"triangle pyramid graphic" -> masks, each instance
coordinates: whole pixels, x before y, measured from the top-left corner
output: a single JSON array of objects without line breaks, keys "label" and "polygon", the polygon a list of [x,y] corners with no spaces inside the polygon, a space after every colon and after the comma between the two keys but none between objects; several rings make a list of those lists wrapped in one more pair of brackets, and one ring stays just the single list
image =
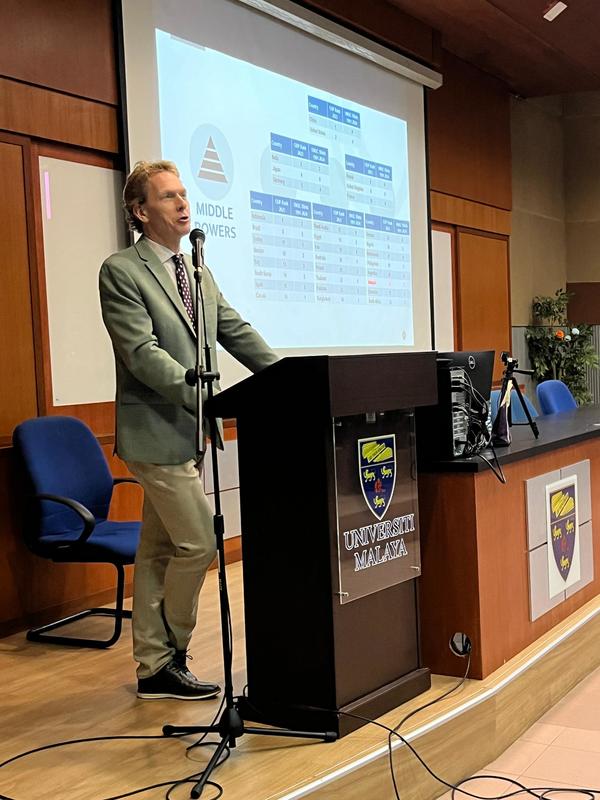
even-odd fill
[{"label": "triangle pyramid graphic", "polygon": [[212,137],[210,136],[203,156],[198,176],[202,179],[224,183],[228,183],[220,158],[214,144]]}]

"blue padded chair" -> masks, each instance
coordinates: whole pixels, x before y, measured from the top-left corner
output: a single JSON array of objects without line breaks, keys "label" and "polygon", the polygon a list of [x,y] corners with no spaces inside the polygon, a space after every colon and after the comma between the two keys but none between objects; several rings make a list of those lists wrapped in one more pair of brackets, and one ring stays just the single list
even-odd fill
[{"label": "blue padded chair", "polygon": [[[131,618],[132,612],[123,609],[125,565],[133,564],[139,539],[140,522],[116,522],[107,520],[114,484],[138,482],[131,478],[113,478],[101,448],[91,430],[76,417],[51,416],[32,419],[19,424],[12,435],[15,452],[23,467],[25,482],[33,501],[27,504],[26,515],[25,540],[30,550],[39,556],[61,563],[110,563],[117,569],[116,608],[92,608],[29,631],[27,635],[28,640],[105,649],[115,643],[120,636],[123,618]],[[105,640],[49,635],[52,630],[90,615],[114,617],[114,632]]]},{"label": "blue padded chair", "polygon": [[548,380],[538,384],[536,389],[538,401],[543,414],[552,414],[577,408],[577,402],[566,385],[561,380]]},{"label": "blue padded chair", "polygon": [[[511,401],[510,405],[511,419],[514,424],[518,424],[529,423],[519,400],[515,390],[511,389]],[[491,391],[491,418],[493,423],[497,414],[500,400],[500,390],[496,389]],[[537,409],[525,394],[521,394],[533,420],[539,416]]]}]

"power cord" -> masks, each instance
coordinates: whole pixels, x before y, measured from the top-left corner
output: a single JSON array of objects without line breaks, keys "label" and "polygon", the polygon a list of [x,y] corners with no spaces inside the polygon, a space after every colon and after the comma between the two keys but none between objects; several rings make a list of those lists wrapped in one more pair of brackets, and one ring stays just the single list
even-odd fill
[{"label": "power cord", "polygon": [[507,484],[507,479],[504,474],[500,463],[498,459],[497,454],[492,442],[491,441],[489,446],[493,454],[493,458],[495,465],[482,453],[478,453],[477,456],[483,460],[489,467],[499,481],[503,484]]},{"label": "power cord", "polygon": [[[458,783],[452,790],[452,798],[455,798],[455,791],[460,791],[461,794],[465,794],[478,800],[503,800],[514,797],[521,794],[531,795],[539,800],[551,800],[546,795],[556,795],[567,792],[571,795],[577,794],[590,800],[595,800],[596,795],[600,794],[600,790],[592,789],[585,789],[549,787],[526,787],[517,780],[501,775],[494,775],[490,774],[469,777]],[[500,780],[520,788],[512,792],[496,796],[491,796],[487,795],[483,797],[469,792],[460,787],[469,782],[475,780]]]},{"label": "power cord", "polygon": [[[395,798],[401,800],[393,763],[393,738],[397,738],[414,756],[435,781],[452,790],[453,800],[457,791],[475,800],[508,800],[520,794],[525,793],[540,800],[549,800],[547,795],[569,792],[594,800],[600,795],[600,789],[580,788],[569,789],[552,787],[526,787],[517,780],[499,775],[472,776],[453,784],[440,777],[429,766],[414,747],[399,731],[408,720],[424,710],[440,702],[460,689],[467,679],[470,670],[471,656],[471,642],[466,634],[456,634],[450,642],[451,649],[456,655],[467,658],[467,664],[463,675],[456,684],[435,698],[408,713],[392,728],[375,720],[353,713],[313,706],[299,705],[292,707],[298,710],[326,712],[357,719],[385,730],[388,734],[388,760]],[[162,735],[130,735],[93,737],[57,742],[35,748],[12,757],[0,763],[0,768],[33,754],[60,747],[90,742],[126,740],[157,740],[166,738]],[[138,788],[128,792],[101,799],[106,800],[120,800],[158,788],[169,787],[164,800],[172,800],[172,793],[185,783],[196,783],[202,776],[203,770],[191,775]],[[505,780],[508,784],[518,787],[515,791],[499,795],[478,795],[460,787],[476,779],[488,779]],[[195,748],[203,746],[217,746],[219,742],[206,742],[206,733],[186,749],[186,757]],[[224,793],[223,786],[208,780],[205,785],[215,788],[218,793],[208,800],[219,800]],[[210,725],[214,725],[224,706],[224,697]],[[228,746],[217,766],[221,765],[231,756]],[[258,708],[248,701],[246,695],[247,684],[242,693],[248,705],[263,716]],[[0,800],[15,800],[17,799],[0,793]],[[182,737],[187,735],[183,732],[168,738]],[[231,624],[230,608],[227,612]]]},{"label": "power cord", "polygon": [[[113,736],[93,737],[57,742],[35,748],[12,757],[0,763],[0,768],[28,756],[51,749],[90,742],[126,740],[157,740],[164,739],[164,735],[138,735],[136,736]],[[194,774],[137,788],[124,793],[104,798],[101,800],[121,800],[156,788],[170,787],[165,796],[165,800],[171,800],[172,792],[181,785],[191,782],[196,783],[202,775],[202,771]],[[201,746],[216,746],[219,742],[204,742],[200,740],[186,748],[186,754],[196,747]],[[222,796],[224,790],[220,785],[209,780],[207,784],[217,789],[219,793],[212,798],[206,800],[216,800]],[[230,750],[226,748],[224,757],[219,761],[218,766],[222,764],[229,758]],[[0,793],[0,800],[15,800],[17,799]],[[214,724],[223,706],[223,701],[213,720],[210,724]],[[179,738],[186,734],[178,734]],[[168,738],[176,738],[174,735]]]},{"label": "power cord", "polygon": [[398,735],[400,728],[412,717],[429,707],[433,706],[457,691],[462,687],[467,679],[470,670],[471,656],[471,645],[467,636],[466,640],[467,648],[465,652],[465,656],[467,660],[466,668],[463,676],[454,686],[436,698],[412,711],[405,715],[389,734],[388,737],[388,757],[393,787],[397,798],[400,797],[393,766],[393,753],[392,740],[394,735]]},{"label": "power cord", "polygon": [[[404,742],[432,776],[450,788],[454,788],[452,784],[447,784],[433,773],[410,744],[398,733],[399,729],[411,718],[425,709],[438,703],[461,688],[466,681],[470,667],[471,654],[471,644],[469,638],[463,635],[465,643],[464,652],[460,653],[451,647],[456,654],[467,658],[467,666],[463,675],[456,684],[437,697],[413,710],[403,717],[397,725],[393,728],[372,719],[353,713],[330,709],[326,709],[322,707],[305,705],[295,705],[291,707],[297,710],[325,712],[356,719],[383,729],[388,733],[388,755],[390,767],[390,772],[396,798],[400,800],[400,796],[395,777],[393,765],[393,753],[392,740],[395,735]],[[248,706],[253,708],[257,713],[264,717],[261,711],[249,701]],[[494,798],[488,798],[485,800],[494,800]]]},{"label": "power cord", "polygon": [[[433,779],[452,791],[453,800],[457,791],[475,800],[507,800],[523,793],[542,800],[550,800],[547,796],[567,792],[577,794],[590,800],[595,800],[596,796],[600,794],[600,789],[581,788],[577,789],[569,789],[553,787],[526,787],[517,780],[499,775],[477,775],[466,778],[455,784],[449,782],[442,778],[433,771],[410,742],[398,732],[401,726],[411,717],[428,707],[432,706],[460,688],[466,680],[470,666],[470,656],[469,654],[467,668],[463,676],[457,684],[448,691],[426,704],[414,710],[407,715],[393,728],[359,715],[338,711],[342,715],[356,718],[381,728],[388,732],[388,758],[394,793],[396,800],[401,800],[400,792],[397,784],[393,762],[393,750],[392,741],[395,736],[406,746]],[[472,780],[488,779],[505,780],[508,784],[518,787],[515,791],[497,795],[479,795],[462,788]]]},{"label": "power cord", "polygon": [[[475,800],[508,800],[520,794],[525,793],[540,800],[550,800],[547,795],[568,792],[576,793],[590,800],[596,800],[596,795],[600,796],[600,789],[592,789],[588,788],[572,789],[549,787],[526,787],[517,780],[498,775],[472,776],[464,779],[455,784],[448,782],[433,771],[411,743],[399,733],[400,729],[408,720],[422,711],[440,702],[460,689],[466,681],[470,670],[471,654],[471,644],[469,638],[463,634],[454,634],[461,637],[461,649],[454,646],[451,639],[450,645],[454,654],[467,658],[467,664],[463,675],[456,684],[437,697],[413,710],[403,717],[396,726],[392,728],[378,721],[353,713],[313,706],[299,705],[292,707],[298,710],[303,710],[325,712],[356,719],[385,730],[388,734],[388,759],[395,799],[402,800],[397,782],[393,762],[393,739],[396,738],[405,745],[433,779],[452,791],[453,800],[457,791]],[[515,791],[499,795],[479,795],[462,788],[468,782],[485,778],[503,780],[519,788]],[[249,703],[250,707],[261,713],[256,707]]]},{"label": "power cord", "polygon": [[[524,792],[540,800],[549,800],[545,795],[568,792],[578,794],[591,800],[595,800],[596,795],[600,795],[600,789],[570,789],[550,787],[526,787],[517,780],[499,775],[471,776],[455,784],[449,782],[442,778],[434,772],[411,744],[399,732],[380,723],[361,716],[344,712],[337,712],[347,716],[354,717],[384,729],[388,732],[389,752],[391,752],[391,739],[395,736],[404,744],[417,759],[432,778],[447,788],[452,790],[453,799],[457,791],[475,800],[506,800]],[[460,787],[472,780],[487,779],[504,780],[508,783],[519,787],[516,791],[499,795],[479,795]],[[397,785],[390,756],[390,766],[395,796],[396,800],[402,800]]]},{"label": "power cord", "polygon": [[[157,740],[165,738],[161,735],[132,735],[130,736],[114,736],[88,737],[79,739],[56,742],[38,747],[18,754],[0,763],[0,769],[25,757],[56,748],[78,744],[103,741],[142,740]],[[155,785],[138,790],[134,793],[165,785],[170,785],[172,781]],[[0,800],[14,800],[16,799],[0,793]],[[117,800],[114,798],[107,798],[104,800]],[[129,796],[131,792],[126,795],[120,795],[119,797]]]},{"label": "power cord", "polygon": [[[567,791],[593,800],[600,795],[600,789],[583,788],[571,789],[548,787],[526,787],[517,780],[498,775],[472,776],[453,784],[438,776],[428,765],[409,741],[399,733],[400,728],[411,718],[425,709],[436,704],[461,688],[467,678],[470,667],[470,653],[465,653],[467,657],[467,667],[463,676],[456,684],[444,693],[410,712],[393,728],[372,719],[356,714],[312,706],[295,706],[298,710],[323,711],[354,718],[383,729],[388,733],[388,756],[392,781],[396,800],[401,800],[393,764],[393,748],[392,743],[394,736],[404,744],[432,777],[438,782],[452,791],[452,798],[457,790],[475,800],[507,800],[520,794],[525,793],[540,800],[549,800],[547,794],[558,794]],[[33,754],[52,749],[77,744],[101,741],[130,740],[155,740],[164,739],[162,735],[137,735],[133,736],[113,736],[93,737],[57,742],[35,748],[12,757],[0,763],[0,768]],[[158,788],[169,787],[164,800],[172,800],[172,794],[178,787],[188,783],[195,783],[203,775],[201,771],[191,775],[138,788],[125,793],[105,798],[102,800],[120,800]],[[461,787],[473,780],[488,779],[505,780],[508,784],[518,787],[515,791],[499,795],[479,795],[468,791]],[[216,788],[218,793],[208,800],[218,800],[224,793],[223,787],[209,780],[206,785]],[[198,746],[215,746],[217,742],[203,742],[204,736],[200,740],[187,748],[186,753]],[[18,800],[13,797],[0,793],[0,800]],[[230,754],[228,747],[225,756],[218,764],[225,763]],[[220,708],[212,723],[218,718]]]},{"label": "power cord", "polygon": [[[158,740],[165,739],[164,735],[116,735],[112,736],[92,737],[55,742],[32,749],[16,755],[0,763],[0,769],[25,757],[56,748],[85,743],[104,741]],[[121,794],[101,799],[105,800],[121,800],[154,789],[169,787],[164,800],[171,800],[173,792],[180,786],[190,782],[195,784],[202,777],[202,771],[195,774],[138,788]],[[218,742],[205,742],[206,732],[201,738],[186,748],[186,757],[195,748],[203,746],[216,746]],[[207,800],[218,800],[222,795],[224,790],[217,782],[207,781],[206,785],[216,788],[218,792],[213,798],[207,798]],[[209,725],[214,725],[222,712],[224,706],[225,698],[223,697],[218,709]],[[229,621],[230,651],[233,654],[232,630],[230,609],[228,604],[227,611]],[[227,746],[224,757],[218,762],[218,766],[224,763],[230,755],[230,750]],[[15,800],[17,799],[0,793],[0,800]],[[172,739],[184,737],[185,732],[167,737]]]}]

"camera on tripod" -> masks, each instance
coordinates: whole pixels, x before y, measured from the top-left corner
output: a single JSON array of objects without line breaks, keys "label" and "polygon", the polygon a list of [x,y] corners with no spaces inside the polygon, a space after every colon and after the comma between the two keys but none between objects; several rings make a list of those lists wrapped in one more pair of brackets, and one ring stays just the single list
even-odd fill
[{"label": "camera on tripod", "polygon": [[520,403],[528,422],[537,440],[539,432],[536,424],[533,420],[527,407],[514,373],[533,376],[533,370],[518,370],[518,359],[512,357],[508,351],[501,351],[501,359],[505,367],[503,374],[498,412],[492,426],[493,444],[501,446],[508,446],[511,440],[510,429],[512,422],[510,410],[510,398],[514,391],[516,398]]},{"label": "camera on tripod", "polygon": [[501,359],[505,367],[505,374],[510,378],[515,373],[530,376],[534,374],[533,370],[526,370],[518,369],[519,363],[517,358],[511,356],[510,352],[506,351],[501,351]]},{"label": "camera on tripod", "polygon": [[501,359],[503,363],[507,366],[511,365],[515,368],[518,368],[518,359],[512,357],[508,351],[501,351]]}]

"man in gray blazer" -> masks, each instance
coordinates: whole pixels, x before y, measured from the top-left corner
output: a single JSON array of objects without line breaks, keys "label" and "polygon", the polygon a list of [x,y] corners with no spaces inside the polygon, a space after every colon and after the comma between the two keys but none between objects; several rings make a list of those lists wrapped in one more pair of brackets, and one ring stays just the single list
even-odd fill
[{"label": "man in gray blazer", "polygon": [[[141,539],[135,563],[133,611],[134,657],[138,663],[138,697],[149,698],[205,699],[218,695],[219,685],[199,681],[186,667],[187,650],[196,619],[199,590],[216,551],[212,511],[204,494],[199,471],[195,430],[196,389],[185,382],[186,371],[196,364],[195,317],[203,311],[196,309],[192,291],[193,271],[188,257],[179,255],[180,239],[190,231],[190,210],[185,189],[173,162],[138,162],[126,181],[123,198],[126,216],[131,228],[143,234],[134,245],[109,257],[100,268],[100,293],[103,317],[112,341],[116,365],[116,451],[145,489]],[[216,370],[216,341],[255,373],[278,359],[262,338],[225,300],[208,268],[204,268],[202,280],[207,337]]]}]

